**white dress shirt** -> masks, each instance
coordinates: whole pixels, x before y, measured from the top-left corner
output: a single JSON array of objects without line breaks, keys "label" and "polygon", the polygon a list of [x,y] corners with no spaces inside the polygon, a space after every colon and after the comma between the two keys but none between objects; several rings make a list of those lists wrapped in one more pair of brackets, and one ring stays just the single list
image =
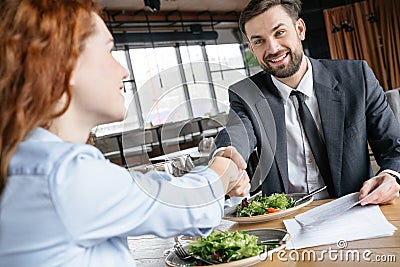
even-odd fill
[{"label": "white dress shirt", "polygon": [[[289,184],[288,189],[288,193],[303,192],[310,192],[325,185],[321,175],[320,174],[309,144],[304,132],[298,113],[298,103],[295,96],[290,96],[291,91],[295,89],[301,92],[305,95],[305,102],[311,113],[316,123],[318,130],[323,138],[321,122],[318,106],[318,104],[313,87],[313,83],[312,66],[307,57],[307,62],[308,68],[297,88],[292,88],[281,82],[271,75],[274,84],[280,92],[284,101],[284,105],[286,126],[287,145],[288,167]],[[317,199],[326,198],[330,197],[326,189],[314,197]]]}]

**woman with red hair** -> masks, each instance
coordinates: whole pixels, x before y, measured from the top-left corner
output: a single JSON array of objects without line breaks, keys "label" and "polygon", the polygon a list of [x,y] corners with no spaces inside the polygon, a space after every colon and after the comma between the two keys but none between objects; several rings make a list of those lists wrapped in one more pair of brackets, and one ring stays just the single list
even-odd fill
[{"label": "woman with red hair", "polygon": [[217,157],[208,168],[197,168],[180,179],[174,179],[168,174],[159,172],[139,173],[129,173],[123,168],[107,161],[98,149],[85,143],[93,126],[123,120],[125,113],[124,99],[120,92],[123,87],[122,81],[130,74],[111,55],[114,44],[112,37],[99,15],[99,7],[91,0],[2,0],[0,4],[0,115],[0,149],[1,153],[0,172],[0,266],[81,266],[134,266],[127,244],[127,236],[151,234],[166,237],[180,234],[205,235],[220,223],[223,212],[224,195],[228,192],[233,195],[243,195],[249,190],[248,175],[241,175],[237,167],[229,159]]}]

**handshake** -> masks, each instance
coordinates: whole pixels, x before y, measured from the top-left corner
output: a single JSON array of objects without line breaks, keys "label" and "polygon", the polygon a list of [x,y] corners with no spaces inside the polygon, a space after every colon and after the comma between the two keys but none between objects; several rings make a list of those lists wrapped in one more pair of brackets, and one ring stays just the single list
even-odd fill
[{"label": "handshake", "polygon": [[221,180],[224,187],[225,193],[230,196],[245,196],[249,192],[250,188],[250,181],[246,171],[245,170],[247,166],[246,162],[236,149],[232,146],[227,146],[224,150],[217,152],[211,161],[209,167],[217,173]]}]

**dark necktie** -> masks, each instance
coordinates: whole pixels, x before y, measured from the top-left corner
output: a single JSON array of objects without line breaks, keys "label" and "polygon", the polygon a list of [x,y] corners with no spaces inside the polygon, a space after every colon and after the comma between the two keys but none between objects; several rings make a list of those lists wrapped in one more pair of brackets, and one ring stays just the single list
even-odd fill
[{"label": "dark necktie", "polygon": [[298,110],[299,116],[304,129],[305,134],[307,139],[309,143],[320,173],[327,187],[330,197],[334,197],[336,196],[333,185],[333,182],[330,170],[326,147],[310,111],[305,103],[305,95],[298,91],[293,90],[290,95],[296,96],[299,105]]}]

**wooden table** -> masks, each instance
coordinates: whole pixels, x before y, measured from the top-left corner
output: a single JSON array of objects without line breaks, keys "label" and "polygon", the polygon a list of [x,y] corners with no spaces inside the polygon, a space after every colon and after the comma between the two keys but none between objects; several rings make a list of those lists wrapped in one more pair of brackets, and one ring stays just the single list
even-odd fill
[{"label": "wooden table", "polygon": [[[296,266],[300,267],[341,266],[399,266],[400,258],[400,232],[398,229],[393,236],[348,242],[348,246],[345,251],[337,252],[330,257],[326,252],[322,255],[323,251],[338,250],[336,244],[321,246],[299,250],[283,250],[281,255],[274,254],[273,257],[253,266],[267,266],[271,267],[280,266],[289,267]],[[163,252],[174,245],[173,239],[162,239],[151,236],[128,238],[128,243],[138,266],[152,267],[161,266],[165,266]],[[284,218],[273,221],[253,224],[246,224],[234,225],[231,230],[240,230],[266,228],[285,229],[283,220],[292,218],[297,214],[329,201],[327,200],[315,201],[291,215]],[[400,198],[393,205],[384,205],[380,206],[382,211],[388,220],[396,227],[400,230]],[[308,260],[308,255],[310,251],[314,251],[316,255],[316,260]],[[357,262],[357,254],[361,256]],[[343,261],[338,257],[342,255]],[[335,260],[335,255],[339,258]],[[304,259],[301,258],[303,253]]]}]

